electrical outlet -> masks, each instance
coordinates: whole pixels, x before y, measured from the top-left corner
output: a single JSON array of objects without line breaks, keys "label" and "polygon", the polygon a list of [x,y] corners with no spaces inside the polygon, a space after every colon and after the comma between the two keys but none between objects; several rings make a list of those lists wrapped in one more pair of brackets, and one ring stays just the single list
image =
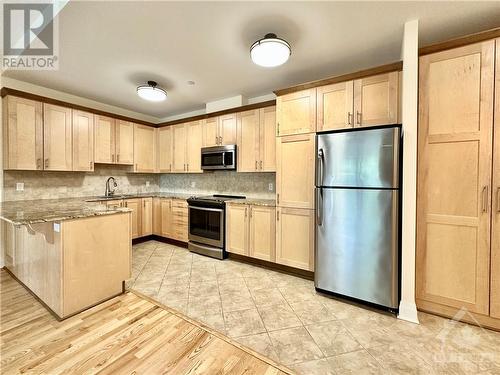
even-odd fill
[{"label": "electrical outlet", "polygon": [[19,183],[16,183],[16,191],[24,191],[24,183],[20,182],[22,183],[17,182]]},{"label": "electrical outlet", "polygon": [[149,187],[150,186],[150,182],[148,181],[146,181],[146,187]]},{"label": "electrical outlet", "polygon": [[274,187],[273,183],[269,183],[268,189],[270,190],[268,191],[273,191]]},{"label": "electrical outlet", "polygon": [[191,181],[191,188],[195,188],[196,186],[196,182],[195,181]]}]

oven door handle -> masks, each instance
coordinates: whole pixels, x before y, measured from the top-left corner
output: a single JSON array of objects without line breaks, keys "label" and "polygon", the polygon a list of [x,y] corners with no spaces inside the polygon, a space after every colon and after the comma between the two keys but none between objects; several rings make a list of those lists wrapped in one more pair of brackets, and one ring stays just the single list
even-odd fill
[{"label": "oven door handle", "polygon": [[195,206],[189,205],[189,208],[200,210],[216,212],[222,212],[225,210],[218,208],[211,208]]}]

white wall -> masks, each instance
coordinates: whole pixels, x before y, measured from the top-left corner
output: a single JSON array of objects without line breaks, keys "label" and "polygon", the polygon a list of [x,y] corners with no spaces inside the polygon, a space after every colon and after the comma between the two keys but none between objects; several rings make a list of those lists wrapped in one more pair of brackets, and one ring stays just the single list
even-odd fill
[{"label": "white wall", "polygon": [[418,319],[415,298],[416,217],[417,151],[418,91],[418,20],[413,20],[405,23],[402,51],[403,69],[402,98],[403,146],[403,180],[402,187],[403,191],[402,214],[402,271],[401,298],[398,318],[417,323]]}]

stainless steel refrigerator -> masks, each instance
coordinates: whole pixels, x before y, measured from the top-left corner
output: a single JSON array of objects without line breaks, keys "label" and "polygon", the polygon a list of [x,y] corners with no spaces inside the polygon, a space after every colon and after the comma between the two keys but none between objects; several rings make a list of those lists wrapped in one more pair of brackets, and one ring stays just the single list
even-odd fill
[{"label": "stainless steel refrigerator", "polygon": [[316,214],[315,285],[317,289],[365,301],[391,309],[397,309],[399,302],[399,290],[400,222],[399,218],[400,194],[400,177],[401,125],[392,125],[382,127],[360,128],[323,133],[316,136]]}]

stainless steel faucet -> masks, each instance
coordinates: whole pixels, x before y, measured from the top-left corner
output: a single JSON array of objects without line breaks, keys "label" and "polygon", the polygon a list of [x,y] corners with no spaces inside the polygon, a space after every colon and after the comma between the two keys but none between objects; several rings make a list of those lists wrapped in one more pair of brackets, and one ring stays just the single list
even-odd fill
[{"label": "stainless steel faucet", "polygon": [[[109,177],[106,182],[105,196],[107,197],[109,196],[113,196],[115,191],[116,186],[117,188],[117,183],[114,177]],[[110,181],[113,181],[113,188],[110,188]]]}]

